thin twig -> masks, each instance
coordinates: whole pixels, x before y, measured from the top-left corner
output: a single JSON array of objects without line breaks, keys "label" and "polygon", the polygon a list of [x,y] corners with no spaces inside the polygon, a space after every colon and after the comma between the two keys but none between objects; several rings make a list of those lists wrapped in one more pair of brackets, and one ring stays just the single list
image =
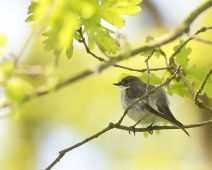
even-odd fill
[{"label": "thin twig", "polygon": [[212,41],[199,38],[195,37],[192,39],[199,41],[203,43],[210,44],[211,46],[212,42]]},{"label": "thin twig", "polygon": [[148,92],[149,88],[150,76],[150,72],[149,63],[148,62],[150,58],[151,58],[155,51],[155,49],[153,49],[151,53],[147,58],[145,61],[147,68],[147,75],[148,73],[147,81],[146,92]]},{"label": "thin twig", "polygon": [[[175,63],[174,58],[181,50],[187,43],[193,39],[194,39],[195,36],[212,28],[210,27],[202,27],[202,28],[195,32],[193,36],[191,36],[179,46],[176,50],[171,56],[169,60],[169,66],[174,68],[174,69],[176,68],[176,64]],[[178,74],[180,78],[188,89],[192,96],[194,97],[195,95],[195,93],[191,84],[190,83],[185,77],[182,72],[179,72]]]},{"label": "thin twig", "polygon": [[109,124],[108,127],[107,127],[99,132],[91,136],[76,144],[72,146],[60,151],[59,154],[59,156],[44,170],[50,170],[55,164],[59,162],[64,155],[68,152],[86,143],[94,139],[95,138],[96,138],[106,132],[114,128],[114,127]]},{"label": "thin twig", "polygon": [[198,30],[193,34],[195,35],[190,36],[187,40],[182,43],[171,56],[169,60],[169,64],[170,66],[173,62],[174,64],[174,58],[181,50],[187,43],[193,39],[194,39],[195,36],[210,29],[212,29],[212,27],[202,27],[202,28]]},{"label": "thin twig", "polygon": [[195,102],[198,98],[202,90],[203,90],[206,83],[212,73],[212,68],[207,74],[204,80],[197,91],[195,95],[195,96],[194,100],[195,98]]},{"label": "thin twig", "polygon": [[[119,68],[121,68],[131,71],[141,72],[145,72],[149,70],[145,69],[135,69],[123,66],[119,65]],[[169,67],[163,67],[159,68],[149,68],[150,71],[156,71],[163,70],[167,70],[171,68]],[[115,65],[115,67],[116,67],[116,66]]]},{"label": "thin twig", "polygon": [[[191,35],[189,34],[188,33],[189,37],[191,37],[195,40],[208,44],[212,44],[212,41],[203,39],[202,38],[194,37],[198,34],[194,35]],[[212,29],[212,26],[208,26],[210,27],[203,27],[202,29],[205,31],[211,29]]]},{"label": "thin twig", "polygon": [[80,28],[77,32],[79,33],[81,40],[80,38],[79,42],[83,43],[83,44],[85,48],[87,53],[88,53],[101,62],[106,62],[108,61],[103,58],[98,56],[91,51],[88,46],[86,42],[84,37],[83,36],[82,27],[80,27]]},{"label": "thin twig", "polygon": [[209,107],[203,102],[199,99],[199,96],[202,91],[203,90],[205,85],[212,73],[212,68],[207,74],[204,80],[197,91],[194,97],[195,104],[201,108],[203,108],[211,113],[212,113],[212,109]]},{"label": "thin twig", "polygon": [[[134,128],[133,130],[135,130],[135,132],[147,132],[151,130],[161,130],[176,129],[180,129],[179,127],[175,126],[151,126],[153,127],[141,128]],[[212,120],[207,120],[209,121],[206,121],[198,123],[186,125],[183,125],[183,128],[187,129],[190,128],[194,128],[203,126],[208,125],[212,125]],[[129,131],[131,131],[132,129],[132,127],[128,127],[123,125],[119,125],[112,123],[110,123],[112,127],[115,127],[113,128]]]},{"label": "thin twig", "polygon": [[159,48],[158,48],[163,57],[164,57],[167,68],[168,66],[168,61],[165,53],[161,48],[160,46]]}]

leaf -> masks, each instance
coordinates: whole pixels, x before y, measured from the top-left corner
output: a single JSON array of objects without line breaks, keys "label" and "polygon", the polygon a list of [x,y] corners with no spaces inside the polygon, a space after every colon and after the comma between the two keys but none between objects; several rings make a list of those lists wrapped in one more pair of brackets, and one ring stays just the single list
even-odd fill
[{"label": "leaf", "polygon": [[146,38],[145,42],[148,43],[154,40],[154,37],[149,35],[146,37]]},{"label": "leaf", "polygon": [[[153,56],[156,56],[157,58],[161,56],[161,52],[160,47],[157,47],[157,48],[149,50],[147,50],[141,54],[142,56],[149,57],[151,55],[153,50],[154,50]],[[145,42],[148,43],[149,43],[155,40],[153,36],[148,35],[146,38]]]},{"label": "leaf", "polygon": [[[186,70],[186,75],[188,79],[192,85],[195,91],[197,91],[204,80],[206,76],[209,71],[209,68],[204,67],[202,68],[198,68],[195,64],[193,65]],[[212,76],[210,76],[202,92],[203,93],[205,93],[208,97],[212,98]]]},{"label": "leaf", "polygon": [[35,20],[35,18],[33,14],[35,10],[36,10],[39,4],[39,3],[35,1],[31,1],[31,4],[28,8],[28,13],[26,14],[31,14],[33,15],[30,15],[30,16],[26,18],[25,22],[30,22]]},{"label": "leaf", "polygon": [[66,50],[66,54],[69,60],[72,56],[73,54],[74,45],[73,47],[73,42],[71,40],[70,47]]},{"label": "leaf", "polygon": [[[96,43],[100,49],[101,50],[106,52],[110,54],[115,54],[118,46],[119,46],[118,42],[113,38],[109,35],[109,32],[104,30],[100,30],[96,35],[94,38],[94,39]],[[110,45],[113,44],[113,46]]]},{"label": "leaf", "polygon": [[143,133],[144,137],[148,137],[150,133],[146,131],[144,132]]},{"label": "leaf", "polygon": [[192,99],[192,97],[187,88],[183,83],[182,81],[177,82],[176,80],[172,80],[172,81],[168,86],[168,94],[172,96],[174,94],[176,94],[182,97],[186,97],[190,99]]},{"label": "leaf", "polygon": [[56,48],[57,42],[57,36],[53,34],[51,34],[51,31],[48,31],[44,33],[43,32],[43,36],[49,37],[43,41],[44,47],[44,48],[46,51],[50,51]]},{"label": "leaf", "polygon": [[[178,65],[181,65],[181,68],[185,69],[183,70],[187,69],[188,65],[188,60],[189,62],[188,56],[191,52],[192,51],[191,48],[188,47],[187,49],[186,46],[183,46],[180,51],[175,57],[175,60]],[[180,41],[179,45],[178,45],[174,47],[174,51],[176,51],[179,47],[180,49],[180,47],[184,42],[185,41],[181,40]]]},{"label": "leaf", "polygon": [[18,78],[15,78],[11,80],[7,83],[5,92],[7,97],[13,101],[19,104],[25,99],[27,95],[31,94],[33,92],[33,88],[31,84],[28,82]]},{"label": "leaf", "polygon": [[[160,78],[153,73],[150,73],[150,84],[155,85],[162,84],[163,83],[161,78]],[[148,80],[148,73],[145,72],[141,74],[143,75],[139,77],[142,81],[147,82]]]},{"label": "leaf", "polygon": [[103,26],[101,21],[104,20],[109,23],[119,28],[125,25],[125,20],[122,15],[131,15],[131,16],[140,11],[140,7],[136,5],[143,0],[104,0],[100,1],[92,0],[80,0],[80,4],[78,0],[58,0],[50,1],[41,0],[38,2],[33,1],[28,9],[28,14],[32,14],[26,19],[26,22],[34,21],[33,28],[43,28],[43,30],[49,30],[44,34],[47,38],[43,42],[45,50],[52,50],[61,51],[66,48],[66,54],[69,59],[73,53],[73,38],[79,40],[76,35],[77,35],[77,31],[80,27],[83,28],[83,36],[88,36],[88,44],[89,48],[93,49],[96,43],[101,50],[110,54],[116,54],[117,48],[119,45],[117,41],[110,35],[115,33],[107,28]]}]

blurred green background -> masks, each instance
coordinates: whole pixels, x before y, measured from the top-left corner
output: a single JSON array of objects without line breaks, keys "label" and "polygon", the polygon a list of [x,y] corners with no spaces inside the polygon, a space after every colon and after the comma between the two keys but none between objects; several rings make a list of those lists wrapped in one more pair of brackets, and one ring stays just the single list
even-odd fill
[{"label": "blurred green background", "polygon": [[[117,122],[123,113],[120,102],[119,89],[111,84],[118,81],[119,76],[123,73],[137,75],[141,75],[138,73],[130,72],[117,68],[111,67],[99,74],[97,73],[93,75],[69,85],[57,91],[53,91],[47,95],[30,100],[19,108],[12,108],[1,109],[0,113],[11,112],[11,116],[2,116],[0,120],[0,170],[41,170],[46,168],[58,155],[59,151],[79,142],[101,130],[107,126],[110,122]],[[166,169],[181,170],[197,170],[202,169],[207,170],[211,169],[212,163],[211,126],[188,129],[191,137],[187,137],[181,130],[167,130],[161,131],[159,135],[155,134],[144,137],[143,133],[138,133],[134,136],[125,131],[117,130],[112,130],[82,146],[66,154],[53,168],[53,170],[59,170],[82,169],[91,170],[95,169],[102,170],[130,170],[162,170]],[[182,21],[201,1],[197,0],[190,0],[185,2],[182,0],[176,0],[171,2],[167,0],[162,0],[159,2],[155,0],[151,0],[142,2],[142,10],[140,14],[130,18],[126,17],[127,21],[127,26],[120,31],[127,37],[132,49],[137,47],[144,42],[147,35],[152,35],[156,38],[170,31]],[[37,37],[18,65],[24,66],[37,65],[44,67],[45,74],[35,75],[28,75],[18,74],[18,76],[30,82],[35,88],[45,83],[54,83],[54,81],[68,77],[72,77],[88,68],[93,69],[100,63],[95,59],[87,54],[84,48],[76,42],[76,47],[74,51],[74,55],[69,61],[64,55],[60,57],[58,68],[54,67],[55,58],[51,52],[45,52],[42,45],[43,37]],[[0,31],[8,37],[8,47],[12,52],[17,53],[21,48],[30,31],[30,25],[24,22],[30,1],[14,0],[6,1],[1,2]],[[202,111],[195,106],[192,101],[178,96],[169,97],[171,104],[171,109],[176,118],[184,124],[190,124],[203,121],[209,119],[211,115]],[[211,51],[211,45],[201,43],[196,41],[192,41],[187,45],[193,49],[190,58],[190,63],[195,63],[199,66],[204,66],[211,67],[212,60]],[[212,9],[209,9],[192,24],[191,31],[194,32],[204,26],[211,26],[212,22]],[[145,68],[144,57],[138,56],[119,63],[134,68]],[[172,54],[174,45],[178,44],[178,40],[168,45],[162,47],[168,56]],[[164,61],[157,60],[150,61],[150,67],[157,67],[164,66]],[[212,32],[202,33],[201,37],[212,41]],[[126,116],[122,124],[130,126],[135,123]],[[101,56],[102,53],[96,50],[95,53]]]}]

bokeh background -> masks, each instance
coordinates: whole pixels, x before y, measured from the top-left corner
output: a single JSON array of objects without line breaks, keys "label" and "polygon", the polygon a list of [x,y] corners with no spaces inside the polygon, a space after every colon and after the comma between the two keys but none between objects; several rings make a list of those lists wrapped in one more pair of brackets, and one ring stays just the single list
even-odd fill
[{"label": "bokeh background", "polygon": [[[118,77],[123,73],[137,75],[141,74],[111,67],[101,73],[90,76],[44,96],[36,98],[24,104],[17,110],[13,108],[5,108],[0,110],[0,170],[43,170],[57,157],[59,151],[77,143],[103,129],[111,122],[118,121],[123,112],[120,102],[119,89],[111,84],[118,81]],[[210,170],[212,166],[212,126],[188,129],[191,137],[186,136],[181,130],[169,130],[161,131],[159,135],[155,134],[145,137],[142,133],[138,133],[134,136],[125,131],[117,130],[112,130],[76,149],[68,153],[54,166],[52,170],[68,170],[72,169],[81,170],[109,170],[141,170],[162,170],[166,169],[181,170]],[[173,29],[194,9],[200,4],[203,0],[149,0],[141,3],[142,11],[134,17],[126,17],[126,27],[116,31],[125,35],[132,49],[137,47],[144,42],[147,35],[151,35],[157,38]],[[24,22],[27,16],[27,9],[30,4],[30,0],[0,0],[0,32],[7,36],[7,49],[16,55],[20,51],[31,32],[30,25]],[[51,52],[45,52],[42,45],[43,37],[36,37],[27,47],[18,64],[24,66],[37,65],[43,67],[47,70],[43,74],[33,75],[17,74],[31,83],[35,87],[54,81],[51,76],[55,73],[54,63],[55,59]],[[100,63],[87,54],[85,50],[81,44],[75,43],[74,55],[69,61],[64,55],[60,58],[56,73],[62,78],[73,76],[88,68],[93,68]],[[189,124],[208,120],[211,115],[197,108],[190,100],[175,95],[169,97],[171,103],[170,107],[176,118],[184,124]],[[205,66],[212,67],[211,45],[201,43],[193,40],[187,45],[193,48],[190,57],[191,64],[197,63],[200,67]],[[193,32],[204,26],[212,26],[212,9],[209,9],[197,18],[190,28]],[[138,56],[120,63],[135,68],[145,68],[144,57]],[[173,51],[173,46],[178,44],[179,40],[162,47],[168,57]],[[150,61],[150,67],[159,67],[164,65],[164,61]],[[200,35],[212,41],[212,31]],[[135,123],[126,116],[123,123],[129,126]],[[1,88],[1,102],[5,99]],[[97,49],[95,53],[102,55]]]}]

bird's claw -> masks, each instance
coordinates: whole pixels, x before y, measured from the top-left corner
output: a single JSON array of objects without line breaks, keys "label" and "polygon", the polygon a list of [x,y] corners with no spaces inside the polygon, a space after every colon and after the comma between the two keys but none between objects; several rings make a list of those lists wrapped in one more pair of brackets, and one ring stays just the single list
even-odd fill
[{"label": "bird's claw", "polygon": [[128,128],[130,128],[129,133],[130,135],[132,130],[134,137],[135,135],[135,126],[131,126]]},{"label": "bird's claw", "polygon": [[129,132],[130,135],[132,130],[133,133],[135,137],[135,128],[138,123],[140,123],[141,120],[139,120],[135,125],[131,126],[130,127],[131,131],[130,129]]},{"label": "bird's claw", "polygon": [[150,124],[147,128],[151,129],[148,131],[150,135],[151,134],[152,136],[153,132],[153,128],[152,130],[153,124],[154,123]]}]

